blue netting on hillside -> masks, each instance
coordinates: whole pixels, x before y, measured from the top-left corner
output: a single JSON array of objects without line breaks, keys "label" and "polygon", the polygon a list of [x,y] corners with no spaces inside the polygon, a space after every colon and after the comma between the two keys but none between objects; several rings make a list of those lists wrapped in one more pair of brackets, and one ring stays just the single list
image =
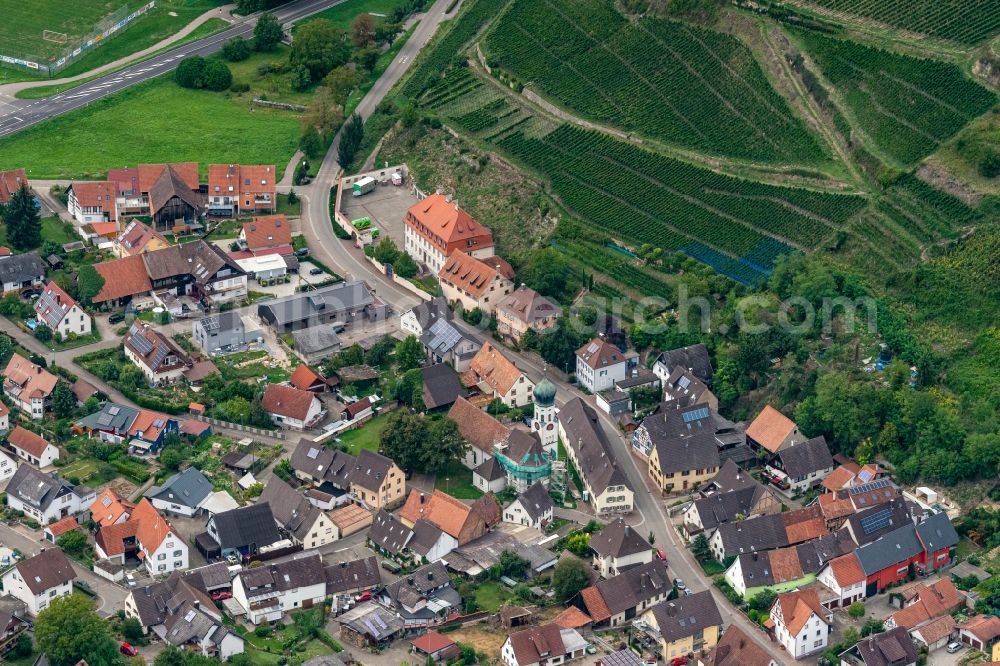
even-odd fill
[{"label": "blue netting on hillside", "polygon": [[695,259],[710,266],[720,273],[736,281],[749,286],[757,286],[767,278],[767,272],[743,260],[736,261],[732,258],[695,241],[690,241],[677,249]]},{"label": "blue netting on hillside", "polygon": [[744,255],[741,259],[759,271],[768,275],[772,272],[775,259],[779,256],[789,254],[796,251],[794,248],[784,243],[768,237],[760,241],[748,252]]},{"label": "blue netting on hillside", "polygon": [[612,242],[609,242],[605,245],[612,250],[633,258],[638,257],[635,253]]}]

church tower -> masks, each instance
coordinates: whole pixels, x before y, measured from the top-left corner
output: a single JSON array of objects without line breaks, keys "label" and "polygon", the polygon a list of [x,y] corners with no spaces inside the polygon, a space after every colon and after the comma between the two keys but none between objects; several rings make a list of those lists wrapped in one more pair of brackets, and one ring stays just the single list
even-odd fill
[{"label": "church tower", "polygon": [[533,432],[537,433],[543,448],[549,453],[552,459],[557,458],[558,442],[557,411],[554,403],[556,391],[556,386],[544,376],[535,387],[533,395],[534,403],[534,413],[531,426]]}]

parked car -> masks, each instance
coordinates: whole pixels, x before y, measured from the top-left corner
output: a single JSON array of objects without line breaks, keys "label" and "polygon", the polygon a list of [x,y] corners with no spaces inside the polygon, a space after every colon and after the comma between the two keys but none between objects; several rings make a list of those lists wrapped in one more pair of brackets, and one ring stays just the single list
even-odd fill
[{"label": "parked car", "polygon": [[126,642],[122,642],[120,645],[120,650],[121,654],[128,656],[135,656],[138,654],[137,649],[130,644]]},{"label": "parked car", "polygon": [[295,255],[299,257],[304,257],[308,255],[309,253],[309,249],[307,248],[302,248],[300,249],[295,251]]},{"label": "parked car", "polygon": [[665,562],[667,559],[666,554],[663,548],[658,548],[656,553],[658,558],[663,561]]},{"label": "parked car", "polygon": [[124,314],[120,313],[114,313],[109,316],[109,324],[115,324],[123,322],[125,318]]},{"label": "parked car", "polygon": [[315,268],[310,269],[309,274],[314,276],[322,274],[324,272],[321,268],[315,267]]},{"label": "parked car", "polygon": [[230,565],[236,565],[241,564],[240,557],[234,554],[229,554],[226,559]]},{"label": "parked car", "polygon": [[685,584],[683,580],[679,578],[675,578],[673,582],[675,589],[676,587],[679,591],[683,591],[687,589]]},{"label": "parked car", "polygon": [[137,583],[134,575],[130,573],[125,576],[128,588],[132,588],[136,587]]},{"label": "parked car", "polygon": [[211,594],[212,601],[220,601],[232,598],[232,593],[228,591],[219,591]]},{"label": "parked car", "polygon": [[672,666],[686,666],[689,662],[688,657],[676,657],[670,662]]},{"label": "parked car", "polygon": [[958,642],[952,642],[947,645],[946,650],[949,654],[953,654],[958,652],[964,647],[962,643]]},{"label": "parked car", "polygon": [[363,602],[371,600],[372,596],[371,591],[363,591],[355,597],[355,601],[359,602]]}]

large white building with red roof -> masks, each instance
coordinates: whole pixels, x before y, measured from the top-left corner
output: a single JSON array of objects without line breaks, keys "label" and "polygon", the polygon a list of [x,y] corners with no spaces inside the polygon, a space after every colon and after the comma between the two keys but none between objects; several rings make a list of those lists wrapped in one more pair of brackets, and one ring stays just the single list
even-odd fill
[{"label": "large white building with red roof", "polygon": [[67,209],[74,219],[83,224],[117,221],[117,187],[115,183],[110,181],[83,181],[71,183],[67,189]]},{"label": "large white building with red roof", "polygon": [[145,497],[136,506],[129,517],[123,522],[102,526],[97,533],[95,540],[97,553],[101,558],[124,564],[128,558],[135,557],[143,563],[150,576],[161,576],[177,570],[188,569],[188,544]]},{"label": "large white building with red roof", "polygon": [[90,334],[92,329],[92,323],[90,315],[54,281],[50,281],[46,286],[34,306],[38,321],[46,325],[55,333],[65,339],[71,334],[79,336],[85,336]]},{"label": "large white building with red roof", "polygon": [[453,201],[441,194],[434,194],[427,197],[409,208],[405,216],[404,249],[417,262],[426,264],[434,273],[438,273],[455,250],[460,250],[473,257],[481,259],[494,255],[494,246],[492,233]]}]

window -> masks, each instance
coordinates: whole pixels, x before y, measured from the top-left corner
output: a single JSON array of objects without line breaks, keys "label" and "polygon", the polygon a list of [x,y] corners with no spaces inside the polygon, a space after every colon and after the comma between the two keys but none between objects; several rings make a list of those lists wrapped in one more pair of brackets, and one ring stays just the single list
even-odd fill
[{"label": "window", "polygon": [[158,571],[165,571],[166,569],[166,565],[162,564],[160,565],[158,565]]},{"label": "window", "polygon": [[156,558],[160,561],[162,561],[166,559],[166,554],[162,554],[162,553]]},{"label": "window", "polygon": [[177,550],[173,552],[173,556],[176,557],[180,557],[182,556],[182,552],[181,550]]}]

